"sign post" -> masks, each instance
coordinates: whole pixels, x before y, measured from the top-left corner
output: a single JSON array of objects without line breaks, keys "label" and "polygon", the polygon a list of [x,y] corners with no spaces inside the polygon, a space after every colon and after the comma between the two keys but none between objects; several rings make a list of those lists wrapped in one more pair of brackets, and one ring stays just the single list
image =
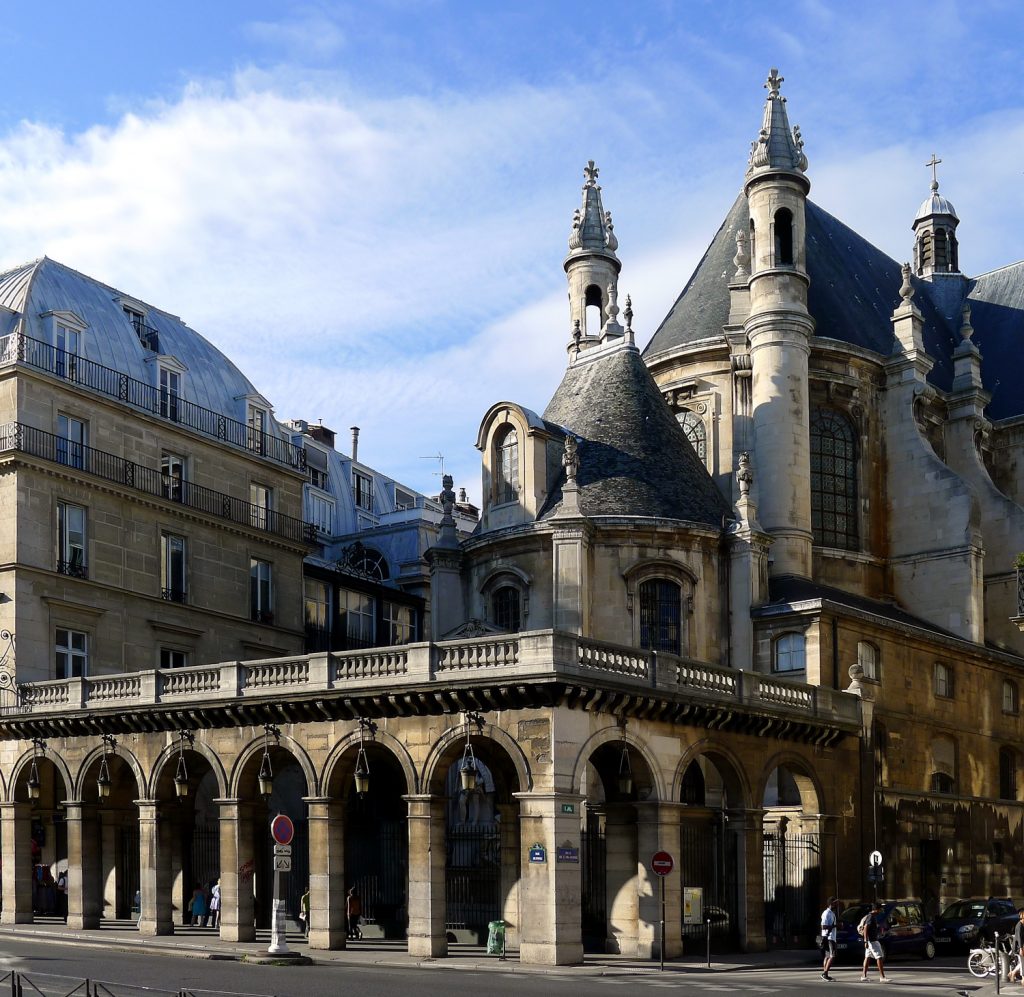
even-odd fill
[{"label": "sign post", "polygon": [[658,851],[653,856],[651,862],[652,871],[660,878],[660,972],[664,970],[666,935],[665,894],[665,879],[673,871],[674,861],[671,855],[665,851]]},{"label": "sign post", "polygon": [[281,876],[291,871],[291,845],[294,835],[294,825],[289,817],[279,813],[270,822],[271,837],[275,843],[274,853],[273,900],[271,924],[272,924],[271,942],[267,952],[273,955],[287,955],[291,954],[287,946],[285,927],[285,903],[283,895]]},{"label": "sign post", "polygon": [[878,896],[878,883],[884,883],[884,869],[882,863],[883,859],[882,854],[877,850],[873,850],[869,857],[869,864],[867,877],[868,882],[872,884],[874,892],[874,898],[877,902]]}]

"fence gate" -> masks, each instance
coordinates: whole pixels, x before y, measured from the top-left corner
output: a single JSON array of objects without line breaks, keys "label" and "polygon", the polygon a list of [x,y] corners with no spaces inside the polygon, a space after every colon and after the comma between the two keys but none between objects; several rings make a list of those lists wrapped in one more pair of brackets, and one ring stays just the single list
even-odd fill
[{"label": "fence gate", "polygon": [[607,930],[607,901],[606,840],[604,831],[594,822],[588,822],[588,826],[581,832],[581,845],[580,864],[581,870],[582,940],[585,951],[602,953],[606,950]]},{"label": "fence gate", "polygon": [[[703,892],[703,912],[705,921],[711,919],[711,949],[716,952],[737,951],[740,939],[739,906],[739,833],[730,829],[720,815],[705,823],[683,823],[680,828],[680,874],[682,887],[700,887]],[[706,942],[708,925],[683,923],[684,953],[702,949]]]},{"label": "fence gate", "polygon": [[770,947],[779,948],[808,947],[818,928],[821,871],[820,866],[820,836],[816,834],[791,834],[784,831],[765,831],[763,838],[763,859],[766,938]]},{"label": "fence gate", "polygon": [[117,857],[118,867],[118,885],[115,903],[115,918],[130,918],[136,894],[140,888],[140,837],[138,825],[131,825],[120,829]]},{"label": "fence gate", "polygon": [[480,942],[486,941],[488,922],[501,918],[501,867],[500,826],[496,822],[483,824],[465,823],[447,827],[446,900],[446,925],[449,930],[465,930],[476,933]]},{"label": "fence gate", "polygon": [[407,927],[406,895],[408,860],[408,832],[406,820],[378,820],[373,813],[365,815],[351,808],[346,818],[345,837],[345,865],[347,885],[355,887],[360,895],[364,922],[377,924],[386,937],[404,937]]}]

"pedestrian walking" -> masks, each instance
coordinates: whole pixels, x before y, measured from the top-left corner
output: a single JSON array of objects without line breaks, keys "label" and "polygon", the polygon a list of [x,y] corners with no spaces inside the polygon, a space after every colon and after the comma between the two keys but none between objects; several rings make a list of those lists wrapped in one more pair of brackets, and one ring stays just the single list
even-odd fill
[{"label": "pedestrian walking", "polygon": [[834,978],[828,974],[836,954],[837,934],[837,920],[834,908],[836,903],[836,898],[830,897],[825,908],[822,912],[820,922],[820,946],[823,958],[823,965],[821,975],[821,979],[828,982],[834,982]]},{"label": "pedestrian walking", "polygon": [[66,869],[59,869],[55,885],[56,885],[57,912],[62,918],[65,923],[67,922],[68,910],[68,878]]},{"label": "pedestrian walking", "polygon": [[865,941],[865,955],[863,963],[861,981],[865,983],[868,979],[868,966],[871,959],[875,960],[879,974],[879,982],[886,983],[890,982],[884,971],[884,951],[878,939],[882,931],[882,907],[877,901],[872,904],[871,908],[858,925],[858,932]]},{"label": "pedestrian walking", "polygon": [[310,924],[310,891],[308,885],[300,901],[300,919],[303,923],[304,936],[308,937]]},{"label": "pedestrian walking", "polygon": [[1018,921],[1014,929],[1012,940],[1013,957],[1007,979],[1011,982],[1018,980],[1024,985],[1024,947],[1024,906],[1018,909]]},{"label": "pedestrian walking", "polygon": [[206,919],[206,895],[201,885],[196,883],[194,889],[190,906],[191,918],[191,925],[197,927],[203,924]]},{"label": "pedestrian walking", "polygon": [[362,912],[361,899],[355,886],[349,890],[346,900],[346,910],[348,934],[348,939],[361,939],[360,919]]},{"label": "pedestrian walking", "polygon": [[213,885],[210,892],[210,902],[209,906],[210,912],[210,925],[214,928],[218,928],[221,908],[221,890],[219,878]]}]

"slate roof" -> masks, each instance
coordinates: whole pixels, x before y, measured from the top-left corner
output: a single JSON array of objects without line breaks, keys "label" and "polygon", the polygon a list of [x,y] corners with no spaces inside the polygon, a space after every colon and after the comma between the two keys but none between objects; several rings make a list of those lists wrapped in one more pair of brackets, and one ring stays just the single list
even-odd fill
[{"label": "slate roof", "polygon": [[975,330],[973,341],[982,352],[982,377],[985,388],[992,396],[986,411],[989,417],[996,420],[1024,414],[1024,380],[1021,375],[1021,360],[1024,355],[1024,262],[1011,265],[973,279],[967,296],[971,311],[971,323]]},{"label": "slate roof", "polygon": [[[581,511],[587,516],[639,516],[682,520],[719,528],[731,511],[670,411],[635,347],[623,341],[617,348],[596,348],[590,356],[586,352],[570,365],[544,413],[543,419],[573,433],[580,439],[578,450],[580,463],[577,479]],[[562,503],[561,487],[553,492],[539,518],[550,517]]]},{"label": "slate roof", "polygon": [[[890,355],[894,341],[890,317],[900,299],[901,265],[810,200],[806,202],[808,290],[808,308],[816,324],[815,334],[865,348],[885,356]],[[728,282],[734,272],[735,232],[738,226],[745,231],[750,221],[745,197],[741,192],[685,288],[643,352],[648,359],[661,352],[709,338],[720,338],[729,310]],[[914,279],[915,302],[924,316],[924,341],[927,352],[936,362],[928,380],[947,391],[952,383],[952,351],[961,337],[943,317],[929,295],[928,282]],[[980,333],[981,323],[973,323]]]}]

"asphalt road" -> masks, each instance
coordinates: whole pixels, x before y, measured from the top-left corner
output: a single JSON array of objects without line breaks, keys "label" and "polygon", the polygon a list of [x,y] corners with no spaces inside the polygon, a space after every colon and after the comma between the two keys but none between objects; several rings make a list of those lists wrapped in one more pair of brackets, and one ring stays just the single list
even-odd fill
[{"label": "asphalt road", "polygon": [[[176,997],[182,989],[199,997],[210,997],[210,992],[285,997],[335,997],[342,994],[357,994],[361,997],[424,997],[436,994],[448,997],[488,997],[492,995],[549,994],[553,997],[583,994],[592,997],[673,992],[701,997],[730,993],[736,995],[849,993],[878,988],[874,975],[870,984],[859,983],[860,967],[844,966],[833,970],[837,983],[824,983],[813,966],[714,973],[672,970],[602,975],[573,975],[571,971],[539,973],[513,972],[502,968],[475,970],[438,965],[420,969],[342,965],[291,967],[249,965],[230,961],[186,959],[172,956],[129,953],[17,939],[0,944],[0,994],[9,993],[10,982],[3,977],[13,970],[23,975],[24,994],[65,997],[79,981],[89,978],[98,997]],[[931,961],[895,961],[888,970],[893,983],[884,989],[936,997],[954,997],[959,992],[995,993],[991,983],[971,978],[961,957]],[[1003,990],[1018,995],[1020,986]]]}]

